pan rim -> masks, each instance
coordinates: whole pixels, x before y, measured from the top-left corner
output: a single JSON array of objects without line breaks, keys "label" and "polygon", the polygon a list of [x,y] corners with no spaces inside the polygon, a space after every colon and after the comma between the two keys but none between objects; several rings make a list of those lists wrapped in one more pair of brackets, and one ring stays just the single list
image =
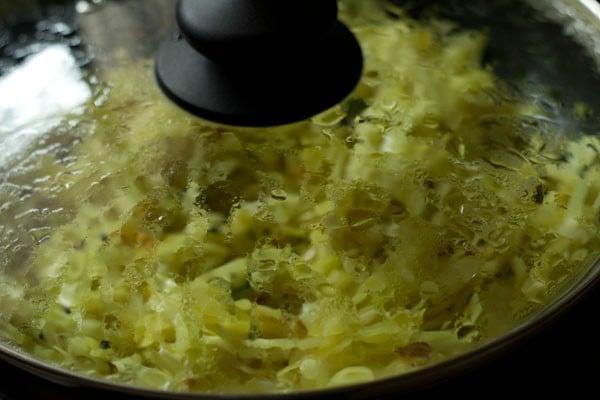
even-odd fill
[{"label": "pan rim", "polygon": [[[525,322],[496,338],[466,353],[427,367],[399,375],[364,383],[340,387],[287,393],[273,393],[253,395],[247,394],[229,394],[163,391],[118,383],[103,379],[86,376],[46,363],[13,348],[10,344],[0,339],[0,359],[26,371],[64,386],[101,389],[121,392],[127,394],[158,398],[167,397],[171,399],[242,399],[259,398],[263,399],[298,398],[311,398],[345,393],[353,393],[353,397],[359,397],[363,394],[373,395],[373,390],[382,391],[389,387],[404,390],[414,389],[420,385],[447,378],[488,361],[493,357],[498,356],[501,351],[517,344],[526,337],[550,324],[569,309],[598,284],[600,280],[600,259],[596,259],[574,283],[549,304]],[[594,0],[560,0],[553,2],[570,6],[579,17],[594,24],[594,28],[600,36],[600,4]]]}]

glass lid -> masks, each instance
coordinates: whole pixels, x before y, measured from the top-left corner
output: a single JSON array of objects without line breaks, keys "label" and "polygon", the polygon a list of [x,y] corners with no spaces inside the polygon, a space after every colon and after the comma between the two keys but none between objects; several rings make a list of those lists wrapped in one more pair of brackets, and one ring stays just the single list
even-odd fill
[{"label": "glass lid", "polygon": [[154,74],[154,52],[175,23],[176,0],[7,1],[0,8],[0,355],[8,360],[53,379],[155,395],[168,391],[170,395],[326,393],[379,385],[395,390],[431,380],[492,355],[555,315],[598,279],[600,205],[598,32],[597,6],[585,1],[451,1],[339,0],[339,18],[354,33],[363,51],[364,69],[359,85],[340,104],[301,122],[268,128],[239,128],[206,121],[177,108],[159,89]]}]

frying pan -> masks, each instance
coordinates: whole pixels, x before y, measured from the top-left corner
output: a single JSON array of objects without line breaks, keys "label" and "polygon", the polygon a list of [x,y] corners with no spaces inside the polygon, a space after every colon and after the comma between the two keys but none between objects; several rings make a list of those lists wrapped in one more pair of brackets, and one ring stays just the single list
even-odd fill
[{"label": "frying pan", "polygon": [[[410,1],[395,1],[416,18],[427,18],[433,15],[456,21],[461,27],[487,30],[490,39],[485,61],[516,91],[545,108],[552,117],[552,123],[560,125],[561,131],[568,135],[597,134],[600,130],[600,114],[594,113],[584,119],[575,118],[571,111],[578,102],[585,102],[593,111],[600,108],[600,6],[593,0],[551,0],[542,2],[509,0],[437,1]],[[33,44],[39,38],[40,22],[51,21],[54,27],[44,30],[44,41],[69,44],[80,67],[102,69],[118,62],[108,49],[122,48],[130,59],[151,58],[159,42],[173,23],[174,0],[109,0],[102,4],[77,1],[8,1],[0,6],[0,75],[19,64],[25,56],[35,51]],[[352,386],[286,395],[285,398],[373,398],[390,397],[446,379],[491,362],[506,351],[546,328],[558,317],[566,313],[595,287],[600,277],[600,263],[594,261],[573,283],[550,304],[533,317],[509,332],[473,351],[427,368],[396,377]],[[52,366],[20,351],[6,342],[0,345],[0,358],[28,373],[67,387],[86,387],[151,398],[235,398],[227,396],[161,392],[138,387],[132,387],[87,377]],[[277,398],[266,394],[262,398]]]}]

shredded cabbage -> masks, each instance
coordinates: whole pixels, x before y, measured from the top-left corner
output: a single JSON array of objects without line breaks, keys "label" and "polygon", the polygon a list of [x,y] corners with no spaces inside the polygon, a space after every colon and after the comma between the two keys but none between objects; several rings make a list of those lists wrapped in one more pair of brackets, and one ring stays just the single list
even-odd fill
[{"label": "shredded cabbage", "polygon": [[63,202],[76,208],[70,221],[54,229],[17,273],[4,272],[0,279],[0,333],[30,354],[74,371],[134,385],[180,391],[221,392],[284,392],[350,384],[398,375],[460,355],[517,326],[567,286],[599,254],[598,219],[600,196],[599,139],[589,136],[574,137],[533,128],[542,111],[513,97],[482,60],[487,38],[480,32],[460,30],[446,21],[417,22],[403,15],[389,19],[373,0],[341,3],[343,17],[354,30],[364,49],[366,66],[361,84],[346,101],[309,121],[271,129],[220,128],[188,116],[164,100],[153,86],[147,63],[121,66],[104,78],[112,87],[105,100],[87,111],[73,162],[52,180]]}]

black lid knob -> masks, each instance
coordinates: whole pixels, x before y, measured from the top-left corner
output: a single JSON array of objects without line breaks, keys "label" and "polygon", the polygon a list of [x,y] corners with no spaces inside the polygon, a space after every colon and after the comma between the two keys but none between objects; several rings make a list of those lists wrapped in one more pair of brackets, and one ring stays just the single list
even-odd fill
[{"label": "black lid knob", "polygon": [[276,0],[181,0],[177,9],[177,20],[180,30],[192,47],[210,58],[219,60],[246,56],[251,53],[267,56],[273,51],[294,51],[294,48],[323,37],[332,29],[337,20],[337,2],[333,0],[306,0],[300,1]]},{"label": "black lid knob", "polygon": [[177,9],[178,28],[161,44],[156,61],[156,71],[159,84],[168,97],[185,109],[201,117],[227,124],[253,126],[270,126],[294,122],[312,116],[338,103],[356,86],[362,70],[362,56],[360,48],[353,35],[337,18],[337,2],[333,0],[180,0]]}]

